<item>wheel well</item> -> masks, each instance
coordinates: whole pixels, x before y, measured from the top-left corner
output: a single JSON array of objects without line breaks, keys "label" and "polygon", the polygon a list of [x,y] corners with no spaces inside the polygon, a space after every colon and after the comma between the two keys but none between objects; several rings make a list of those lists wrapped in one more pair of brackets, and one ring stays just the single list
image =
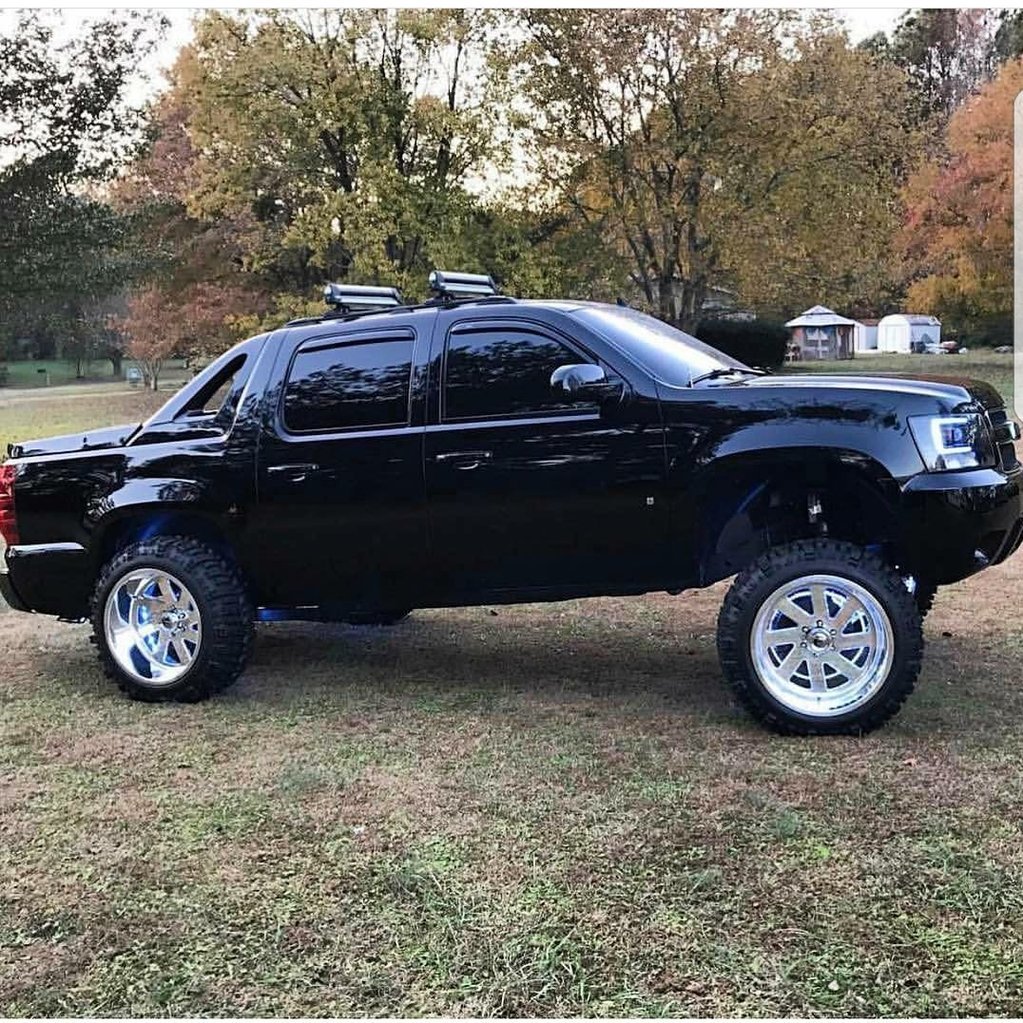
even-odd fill
[{"label": "wheel well", "polygon": [[700,582],[704,585],[732,576],[772,546],[797,540],[825,536],[874,549],[896,564],[901,544],[897,485],[877,464],[861,459],[853,461],[791,459],[772,464],[731,465],[716,472],[703,488],[704,497],[699,502],[698,542]]},{"label": "wheel well", "polygon": [[174,535],[184,535],[202,540],[217,551],[232,554],[231,547],[218,523],[208,517],[190,511],[158,509],[141,509],[116,519],[103,531],[98,548],[98,564],[103,565],[119,551],[132,543],[157,536]]}]

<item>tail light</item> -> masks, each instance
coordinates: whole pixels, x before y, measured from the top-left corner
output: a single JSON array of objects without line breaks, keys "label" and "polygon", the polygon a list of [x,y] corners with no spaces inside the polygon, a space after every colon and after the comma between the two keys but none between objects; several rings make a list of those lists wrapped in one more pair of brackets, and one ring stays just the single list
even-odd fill
[{"label": "tail light", "polygon": [[19,544],[19,537],[15,507],[14,489],[16,470],[16,466],[9,464],[0,464],[0,534],[9,546]]}]

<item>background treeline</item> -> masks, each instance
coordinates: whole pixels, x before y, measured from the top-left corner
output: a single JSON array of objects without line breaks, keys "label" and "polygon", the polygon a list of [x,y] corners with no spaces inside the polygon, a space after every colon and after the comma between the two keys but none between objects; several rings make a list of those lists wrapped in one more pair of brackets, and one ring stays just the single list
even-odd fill
[{"label": "background treeline", "polygon": [[851,46],[843,26],[825,11],[689,10],[617,11],[313,11],[203,14],[169,74],[169,86],[144,107],[132,103],[162,28],[151,16],[117,16],[58,43],[45,15],[28,14],[0,43],[0,337],[8,356],[66,356],[82,368],[102,358],[117,372],[125,350],[153,375],[170,352],[206,358],[242,336],[320,306],[323,281],[397,284],[411,297],[424,297],[427,272],[436,266],[493,272],[511,294],[626,299],[692,331],[713,307],[736,307],[774,322],[819,301],[858,317],[907,308],[940,316],[949,330],[980,344],[1012,337],[1012,101],[1023,86],[1023,20],[1015,10],[909,10],[894,31]]}]

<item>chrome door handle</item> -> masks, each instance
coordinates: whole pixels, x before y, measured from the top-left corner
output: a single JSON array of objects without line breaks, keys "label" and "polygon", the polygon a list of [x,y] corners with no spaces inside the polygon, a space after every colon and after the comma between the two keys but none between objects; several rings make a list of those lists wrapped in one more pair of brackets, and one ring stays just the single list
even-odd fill
[{"label": "chrome door handle", "polygon": [[446,452],[435,455],[436,463],[454,463],[455,467],[463,472],[477,468],[481,463],[490,461],[493,456],[491,451],[463,451],[459,452]]},{"label": "chrome door handle", "polygon": [[286,464],[271,466],[267,468],[267,475],[277,475],[286,474],[295,482],[300,482],[305,479],[308,474],[313,473],[319,470],[320,466],[315,463],[298,463],[294,464]]}]

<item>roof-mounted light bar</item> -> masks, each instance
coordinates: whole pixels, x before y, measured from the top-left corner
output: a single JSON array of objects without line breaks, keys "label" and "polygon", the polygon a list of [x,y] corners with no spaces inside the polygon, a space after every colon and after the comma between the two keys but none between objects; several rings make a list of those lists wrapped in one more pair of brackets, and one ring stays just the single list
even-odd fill
[{"label": "roof-mounted light bar", "polygon": [[341,313],[360,312],[397,307],[403,304],[401,293],[397,288],[353,285],[345,285],[329,282],[324,288],[324,299],[327,304]]},{"label": "roof-mounted light bar", "polygon": [[448,299],[456,299],[477,298],[498,295],[499,291],[491,275],[474,274],[434,270],[429,277],[430,290],[439,298]]}]

